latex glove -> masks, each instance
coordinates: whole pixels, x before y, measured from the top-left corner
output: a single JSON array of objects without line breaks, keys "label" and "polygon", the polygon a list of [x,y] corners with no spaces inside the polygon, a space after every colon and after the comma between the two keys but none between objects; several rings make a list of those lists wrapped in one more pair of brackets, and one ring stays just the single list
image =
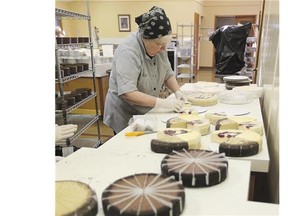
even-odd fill
[{"label": "latex glove", "polygon": [[177,90],[175,93],[175,95],[176,99],[181,100],[185,101],[183,102],[188,102],[187,96],[180,90]]},{"label": "latex glove", "polygon": [[55,141],[63,140],[71,137],[75,134],[73,133],[76,132],[78,127],[77,125],[71,124],[64,125],[58,126],[56,123],[55,128]]},{"label": "latex glove", "polygon": [[175,99],[166,99],[156,98],[156,101],[155,108],[161,108],[173,110],[177,112],[179,112],[182,108],[184,105],[184,101]]}]

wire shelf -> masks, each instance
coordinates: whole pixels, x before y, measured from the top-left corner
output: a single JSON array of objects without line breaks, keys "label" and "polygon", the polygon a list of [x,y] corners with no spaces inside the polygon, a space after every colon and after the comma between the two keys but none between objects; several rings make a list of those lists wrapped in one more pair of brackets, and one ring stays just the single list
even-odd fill
[{"label": "wire shelf", "polygon": [[[86,71],[80,72],[76,74],[70,75],[66,77],[63,77],[62,80],[63,83],[71,81],[79,78],[86,75],[93,73],[93,70],[88,70]],[[54,80],[56,81],[54,82],[59,83],[59,80],[57,79]]]},{"label": "wire shelf", "polygon": [[67,10],[56,8],[55,9],[55,14],[58,19],[81,19],[88,20],[90,19],[90,15],[89,17],[88,15],[75,12],[72,12]]},{"label": "wire shelf", "polygon": [[[92,94],[90,95],[79,102],[70,107],[65,110],[67,114],[68,113],[69,113],[81,106],[93,98],[94,98],[98,95],[97,94],[95,91],[94,93],[90,93]],[[61,113],[64,111],[60,110],[55,110],[56,113]]]}]

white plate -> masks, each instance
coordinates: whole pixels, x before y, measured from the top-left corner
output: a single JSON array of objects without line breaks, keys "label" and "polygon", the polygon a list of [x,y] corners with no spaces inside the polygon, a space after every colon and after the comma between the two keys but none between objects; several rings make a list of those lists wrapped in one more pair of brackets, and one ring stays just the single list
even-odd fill
[{"label": "white plate", "polygon": [[[207,109],[206,109],[202,107],[197,107],[193,106],[193,110],[197,111],[198,113],[199,114],[207,112]],[[166,123],[167,123],[167,121],[171,118],[176,117],[178,116],[169,116],[171,117],[166,117],[161,119],[161,122]]]},{"label": "white plate", "polygon": [[225,111],[223,110],[219,110],[221,109],[217,110],[217,109],[209,110],[209,113],[219,113],[223,112],[228,116],[239,116],[246,115],[250,114],[250,110],[241,108],[237,109],[235,106],[235,109],[233,105],[233,108],[230,109]]},{"label": "white plate", "polygon": [[233,75],[231,76],[226,76],[222,79],[225,81],[245,81],[248,80],[246,81],[250,80],[250,78],[246,76],[243,76]]},{"label": "white plate", "polygon": [[198,106],[193,106],[193,109],[197,111],[199,115],[200,114],[207,112],[207,108]]},{"label": "white plate", "polygon": [[[204,113],[208,110],[204,107],[196,106],[193,105],[193,107],[191,107],[191,110],[199,112],[197,113],[199,114]],[[184,112],[183,114],[185,114]]]}]

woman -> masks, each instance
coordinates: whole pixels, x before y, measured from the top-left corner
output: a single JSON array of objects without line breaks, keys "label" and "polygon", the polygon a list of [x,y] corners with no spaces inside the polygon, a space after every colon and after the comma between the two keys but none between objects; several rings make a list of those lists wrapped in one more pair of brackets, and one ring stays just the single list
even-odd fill
[{"label": "woman", "polygon": [[[168,59],[166,50],[166,46],[170,41],[172,37],[172,31],[169,19],[162,8],[154,6],[148,12],[134,18],[139,27],[138,31],[130,35],[115,51],[113,61],[112,68],[110,76],[108,92],[106,98],[104,114],[104,123],[110,127],[117,133],[124,129],[128,124],[130,118],[134,115],[144,114],[154,107],[157,108],[164,108],[177,111],[181,109],[187,99],[185,95],[181,92]],[[163,84],[175,93],[176,99],[163,99],[159,98],[160,91]]]}]

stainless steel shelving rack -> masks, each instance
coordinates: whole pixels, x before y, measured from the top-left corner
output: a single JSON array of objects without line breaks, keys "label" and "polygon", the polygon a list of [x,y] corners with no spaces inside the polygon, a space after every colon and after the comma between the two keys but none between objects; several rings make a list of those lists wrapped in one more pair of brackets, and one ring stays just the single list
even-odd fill
[{"label": "stainless steel shelving rack", "polygon": [[[97,132],[97,140],[94,147],[98,147],[102,144],[101,140],[99,119],[97,99],[96,82],[94,62],[93,56],[93,45],[92,40],[91,21],[89,5],[89,1],[86,1],[87,9],[87,14],[83,14],[75,12],[69,11],[63,9],[55,8],[55,13],[56,19],[62,20],[63,19],[82,20],[87,21],[88,25],[89,35],[89,43],[57,44],[57,37],[55,40],[55,56],[56,70],[58,77],[54,82],[59,85],[59,90],[62,103],[62,110],[55,110],[56,118],[61,116],[63,120],[63,124],[69,124],[68,119],[72,119],[67,115],[74,110],[78,108],[87,102],[91,100],[95,100],[95,115],[88,115],[88,122],[86,117],[85,120],[87,121],[80,125],[78,123],[78,131],[74,135],[74,136],[68,139],[64,143],[69,146],[87,129],[94,124],[96,124]],[[75,74],[68,76],[62,77],[60,67],[59,49],[77,48],[76,47],[86,48],[90,48],[91,54],[91,64],[88,70]],[[83,76],[92,73],[93,77],[93,92],[89,96],[72,106],[68,107],[64,97],[63,84],[70,81],[77,79]],[[60,142],[58,143],[63,144],[63,142]]]},{"label": "stainless steel shelving rack", "polygon": [[193,36],[194,25],[192,24],[178,24],[177,22],[177,41],[176,68],[177,69],[176,74],[176,78],[184,78],[189,79],[189,82],[193,82],[192,81],[195,76],[194,73],[194,69],[196,66],[196,64],[194,64],[194,56],[195,58],[194,51],[194,34]]},{"label": "stainless steel shelving rack", "polygon": [[247,37],[246,42],[245,50],[244,55],[244,59],[245,65],[243,69],[241,71],[241,75],[245,75],[253,79],[256,65],[256,60],[257,42],[257,37],[255,36],[251,37]]}]

